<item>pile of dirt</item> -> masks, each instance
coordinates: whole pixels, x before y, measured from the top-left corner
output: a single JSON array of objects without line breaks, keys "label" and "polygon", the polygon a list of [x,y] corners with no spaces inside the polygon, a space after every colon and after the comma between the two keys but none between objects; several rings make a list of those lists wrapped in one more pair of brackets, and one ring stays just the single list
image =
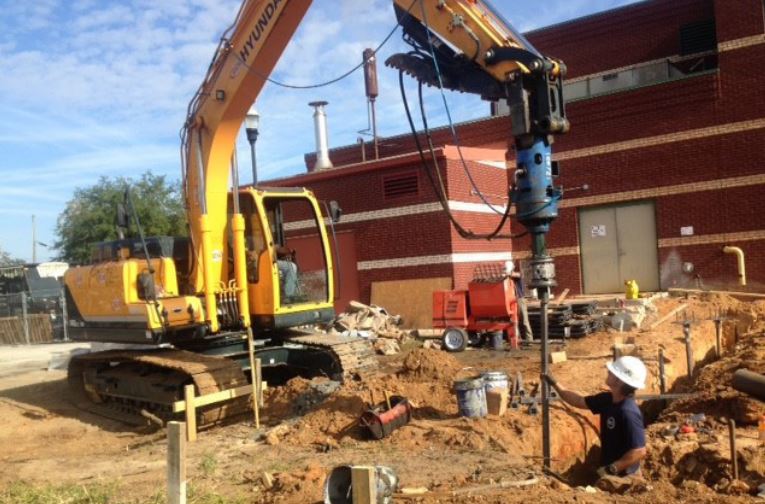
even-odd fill
[{"label": "pile of dirt", "polygon": [[340,388],[341,383],[322,377],[310,380],[300,377],[296,377],[288,381],[284,386],[267,389],[264,395],[265,408],[264,415],[270,418],[284,420],[295,416],[299,416],[311,410]]},{"label": "pile of dirt", "polygon": [[[524,410],[502,416],[475,419],[459,417],[453,380],[464,374],[472,375],[478,373],[474,368],[466,369],[450,354],[433,350],[416,349],[407,355],[398,371],[390,374],[370,376],[358,381],[347,382],[328,398],[288,427],[279,431],[277,442],[293,446],[311,447],[318,452],[363,445],[369,442],[367,434],[359,424],[359,417],[372,404],[382,404],[386,394],[405,396],[414,407],[410,424],[393,432],[390,437],[377,442],[416,453],[442,449],[471,452],[486,451],[503,453],[510,458],[536,455],[537,448],[541,445],[541,431],[538,417],[530,415]],[[593,421],[557,407],[552,411],[556,429],[554,436],[562,457],[579,457],[588,451],[597,436]],[[295,387],[304,386],[305,382],[297,382]]]},{"label": "pile of dirt", "polygon": [[678,486],[685,481],[697,481],[719,492],[729,494],[747,494],[765,480],[765,451],[754,443],[737,448],[739,467],[739,481],[733,481],[731,460],[727,432],[721,424],[706,429],[702,432],[667,435],[667,431],[672,429],[673,425],[665,423],[653,424],[649,429],[649,437],[648,456],[643,465],[644,474],[652,480],[667,480]]},{"label": "pile of dirt", "polygon": [[450,354],[434,349],[415,349],[405,356],[403,363],[403,368],[399,376],[424,380],[430,380],[449,381],[454,379],[462,369],[460,363]]},{"label": "pile of dirt", "polygon": [[757,373],[765,374],[765,332],[758,327],[755,331],[743,335],[734,349],[734,353],[705,366],[699,371],[693,384],[684,386],[685,391],[698,394],[690,398],[673,402],[665,412],[664,416],[674,413],[703,413],[718,418],[733,418],[740,425],[756,425],[761,415],[765,415],[765,403],[733,389],[731,385],[734,373],[740,369],[748,369]]},{"label": "pile of dirt", "polygon": [[318,496],[323,494],[324,482],[328,472],[322,467],[316,463],[311,463],[298,472],[282,472],[273,474],[273,485],[264,497],[263,502],[316,502]]}]

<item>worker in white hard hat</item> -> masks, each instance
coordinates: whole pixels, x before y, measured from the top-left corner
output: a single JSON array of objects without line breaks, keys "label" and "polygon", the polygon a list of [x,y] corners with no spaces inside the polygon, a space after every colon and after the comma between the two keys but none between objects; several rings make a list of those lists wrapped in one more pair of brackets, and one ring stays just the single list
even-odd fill
[{"label": "worker in white hard hat", "polygon": [[561,399],[572,406],[582,409],[587,409],[600,416],[601,465],[597,471],[599,478],[607,475],[622,476],[639,475],[640,461],[646,457],[644,419],[634,397],[636,390],[645,388],[647,373],[646,367],[640,359],[630,356],[624,356],[606,364],[608,374],[605,384],[611,390],[593,395],[585,396],[565,388],[549,375],[542,376],[558,393]]}]

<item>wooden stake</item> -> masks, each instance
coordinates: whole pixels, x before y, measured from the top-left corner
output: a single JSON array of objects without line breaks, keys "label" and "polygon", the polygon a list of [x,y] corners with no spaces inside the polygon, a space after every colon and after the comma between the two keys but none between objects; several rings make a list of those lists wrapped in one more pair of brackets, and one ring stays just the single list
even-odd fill
[{"label": "wooden stake", "polygon": [[252,328],[248,326],[247,330],[248,348],[250,364],[252,388],[252,401],[255,425],[256,429],[260,429],[260,423],[259,410],[261,398],[260,375],[261,377],[261,363],[260,359],[255,359],[254,346],[254,340]]},{"label": "wooden stake", "polygon": [[186,486],[187,484],[185,460],[186,456],[186,443],[185,424],[182,422],[170,421],[167,427],[168,448],[167,455],[167,500],[168,504],[186,504]]},{"label": "wooden stake", "polygon": [[263,392],[265,389],[264,381],[262,379],[262,361],[258,357],[255,361],[256,372],[258,403],[260,408],[264,407],[264,399]]},{"label": "wooden stake", "polygon": [[377,504],[376,470],[375,467],[367,466],[352,466],[351,470],[352,504]]},{"label": "wooden stake", "polygon": [[197,437],[196,414],[195,393],[194,384],[189,384],[184,387],[185,408],[186,426],[187,439],[190,443],[196,441]]}]

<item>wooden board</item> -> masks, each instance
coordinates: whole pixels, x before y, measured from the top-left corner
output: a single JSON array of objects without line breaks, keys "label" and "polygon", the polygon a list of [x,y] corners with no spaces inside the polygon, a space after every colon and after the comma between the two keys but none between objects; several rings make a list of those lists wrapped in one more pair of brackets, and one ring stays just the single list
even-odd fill
[{"label": "wooden board", "polygon": [[352,500],[353,504],[373,504],[377,503],[376,471],[375,467],[369,466],[352,466]]},{"label": "wooden board", "polygon": [[168,423],[167,432],[168,441],[167,464],[167,500],[168,504],[186,504],[187,490],[186,461],[186,425],[182,422],[178,422],[172,421]]},{"label": "wooden board", "polygon": [[403,320],[402,326],[406,328],[432,328],[432,295],[435,290],[452,290],[452,279],[448,277],[436,277],[434,278],[390,281],[372,282],[371,289],[371,303],[383,307],[392,315],[400,315]]},{"label": "wooden board", "polygon": [[[48,343],[53,341],[53,333],[49,314],[28,314],[29,343]],[[6,317],[0,318],[0,344],[25,344],[27,343],[24,331],[24,326],[22,317]]]},{"label": "wooden board", "polygon": [[694,294],[698,295],[705,294],[726,294],[735,297],[758,299],[765,299],[765,294],[761,293],[733,291],[708,290],[689,289],[673,288],[669,288],[668,291],[670,295],[677,296],[681,296],[687,294]]}]

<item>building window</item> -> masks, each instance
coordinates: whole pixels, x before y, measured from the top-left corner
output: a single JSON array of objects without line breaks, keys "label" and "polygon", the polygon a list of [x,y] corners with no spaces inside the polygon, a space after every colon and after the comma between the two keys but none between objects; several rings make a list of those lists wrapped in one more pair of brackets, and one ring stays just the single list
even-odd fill
[{"label": "building window", "polygon": [[417,172],[410,172],[410,173],[394,175],[383,177],[383,195],[385,199],[393,199],[408,196],[415,196],[419,194],[419,176]]},{"label": "building window", "polygon": [[716,32],[716,28],[714,19],[687,24],[680,27],[680,55],[682,56],[716,50],[717,46]]}]

